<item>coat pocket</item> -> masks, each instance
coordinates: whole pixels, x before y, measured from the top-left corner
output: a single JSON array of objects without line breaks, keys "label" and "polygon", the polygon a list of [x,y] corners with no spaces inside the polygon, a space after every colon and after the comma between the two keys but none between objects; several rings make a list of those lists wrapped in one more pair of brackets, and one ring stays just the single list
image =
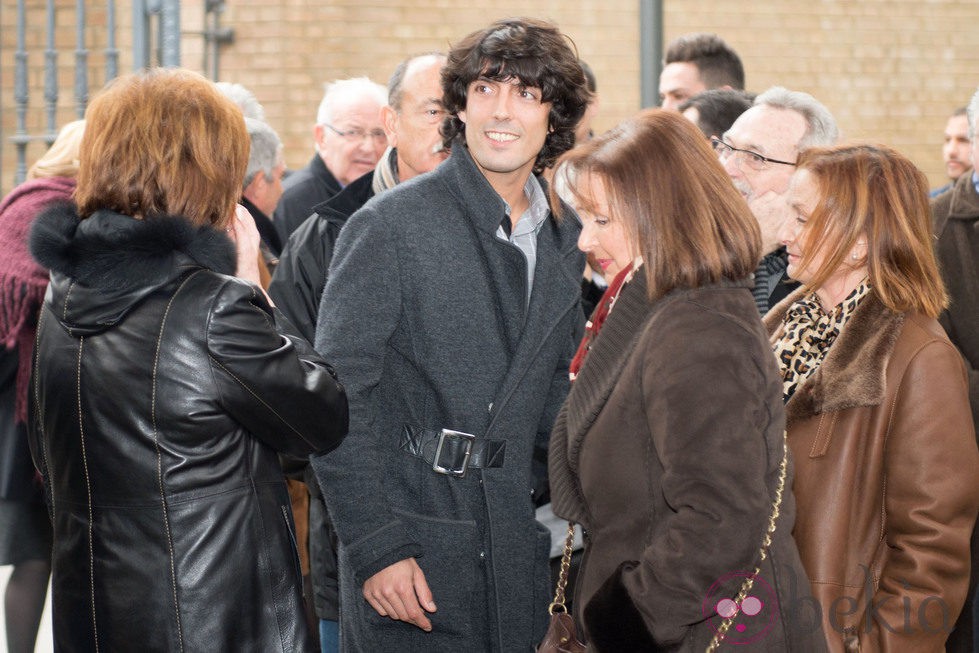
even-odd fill
[{"label": "coat pocket", "polygon": [[[434,629],[428,638],[460,640],[473,638],[474,618],[485,619],[485,588],[478,582],[477,571],[481,550],[475,521],[444,519],[395,509],[396,513],[414,538],[423,547],[423,555],[416,560],[424,573],[438,610],[428,615]],[[368,619],[385,628],[410,629],[420,636],[426,635],[421,630],[379,615],[367,605]]]}]

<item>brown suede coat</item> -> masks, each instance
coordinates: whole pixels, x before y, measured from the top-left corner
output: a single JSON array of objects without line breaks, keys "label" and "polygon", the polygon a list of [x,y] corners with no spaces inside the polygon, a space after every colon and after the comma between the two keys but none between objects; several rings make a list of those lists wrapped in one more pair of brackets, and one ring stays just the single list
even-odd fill
[{"label": "brown suede coat", "polygon": [[[969,538],[979,505],[979,462],[968,399],[968,388],[963,361],[936,321],[916,313],[897,314],[886,308],[872,291],[856,309],[816,373],[800,387],[786,405],[788,436],[796,467],[794,490],[798,507],[794,535],[822,612],[830,651],[940,651],[965,599],[969,575]],[[799,290],[771,310],[764,320],[773,342],[781,336],[784,313],[803,292]]]},{"label": "brown suede coat", "polygon": [[[653,303],[648,302],[643,273],[626,286],[595,341],[555,424],[548,458],[554,513],[582,524],[586,530],[586,550],[574,603],[592,651],[704,651],[720,621],[715,610],[719,601],[736,595],[746,575],[754,571],[774,500],[784,449],[781,391],[775,362],[747,285],[730,283],[672,293]],[[741,613],[724,646],[754,651],[820,651],[826,648],[806,578],[791,533],[795,512],[789,469],[773,541],[751,595],[763,601],[763,611],[752,616]]]}]

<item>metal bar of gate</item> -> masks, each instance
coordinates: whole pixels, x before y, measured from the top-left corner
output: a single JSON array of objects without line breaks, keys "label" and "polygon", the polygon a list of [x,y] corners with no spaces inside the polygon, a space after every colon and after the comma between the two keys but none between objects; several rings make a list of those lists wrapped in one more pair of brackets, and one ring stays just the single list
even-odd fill
[{"label": "metal bar of gate", "polygon": [[15,183],[19,185],[26,177],[26,150],[27,144],[30,140],[26,127],[26,119],[28,104],[27,71],[27,54],[25,41],[26,27],[26,15],[25,0],[18,0],[17,9],[17,49],[15,55],[16,66],[15,71],[15,85],[16,119],[17,125],[15,134],[11,141],[15,142],[17,161],[15,172]]},{"label": "metal bar of gate", "polygon": [[160,60],[161,65],[167,67],[176,67],[180,65],[180,11],[179,0],[162,0],[159,20],[161,53]]},{"label": "metal bar of gate", "polygon": [[83,118],[88,101],[88,51],[85,47],[85,0],[77,0],[76,7],[76,35],[77,47],[75,53],[75,85],[76,113],[78,118]]},{"label": "metal bar of gate", "polygon": [[56,131],[57,121],[56,115],[58,95],[57,52],[55,45],[56,12],[54,0],[47,0],[47,48],[45,52],[45,94],[46,121],[48,134],[52,134]]},{"label": "metal bar of gate", "polygon": [[133,0],[133,69],[137,71],[149,67],[149,15],[146,0]]},{"label": "metal bar of gate", "polygon": [[641,107],[654,107],[659,105],[658,85],[662,66],[663,46],[663,0],[640,0],[640,81]]},{"label": "metal bar of gate", "polygon": [[115,4],[114,0],[108,0],[106,9],[107,13],[107,45],[104,51],[106,62],[106,81],[113,79],[118,75],[118,71],[119,51],[116,47],[116,25]]}]

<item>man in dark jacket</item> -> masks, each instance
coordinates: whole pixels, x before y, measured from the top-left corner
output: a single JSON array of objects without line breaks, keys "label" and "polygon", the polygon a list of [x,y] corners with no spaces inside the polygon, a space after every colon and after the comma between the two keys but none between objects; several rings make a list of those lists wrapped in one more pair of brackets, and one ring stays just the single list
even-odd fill
[{"label": "man in dark jacket", "polygon": [[[951,303],[939,318],[950,339],[959,349],[965,358],[969,377],[970,401],[976,426],[979,432],[979,175],[974,171],[967,171],[956,180],[951,189],[933,199],[931,204],[937,241],[936,252]],[[979,618],[979,594],[976,590],[979,567],[979,539],[974,532],[972,540],[972,577],[967,601],[946,646],[949,652],[979,650],[979,637],[976,632],[975,623]],[[979,93],[975,93],[968,107],[969,129],[973,160],[979,161],[979,137],[976,127],[979,116]]]},{"label": "man in dark jacket", "polygon": [[[397,67],[388,85],[389,105],[381,109],[381,117],[390,146],[375,170],[357,179],[332,198],[314,208],[315,213],[293,233],[276,269],[268,291],[278,307],[310,341],[314,340],[318,309],[337,238],[346,220],[377,193],[436,167],[447,157],[438,128],[444,115],[440,75],[446,56],[433,53],[408,58]],[[328,519],[325,505],[314,476],[308,468],[304,478],[310,491],[309,521],[310,525],[309,550],[315,612],[319,619],[322,652],[334,651],[339,617],[339,603],[336,561],[336,538]]]},{"label": "man in dark jacket", "polygon": [[282,180],[285,169],[282,151],[282,143],[275,131],[266,122],[246,117],[245,122],[250,140],[249,160],[242,186],[241,204],[247,209],[254,219],[264,245],[273,256],[279,256],[282,249],[281,239],[270,217],[274,211],[283,193]]},{"label": "man in dark jacket", "polygon": [[337,237],[347,219],[377,193],[433,169],[448,156],[438,129],[444,115],[440,74],[446,60],[444,54],[432,53],[408,58],[397,67],[388,84],[389,104],[381,109],[381,119],[390,147],[381,158],[376,169],[361,177],[326,201],[314,207],[313,214],[295,230],[281,256],[269,290],[277,305],[311,342],[314,338],[319,305]]},{"label": "man in dark jacket", "polygon": [[314,134],[316,153],[306,167],[288,176],[283,185],[284,192],[274,215],[274,221],[283,241],[311,214],[313,207],[329,199],[345,186],[373,169],[387,146],[387,139],[381,125],[380,111],[387,103],[385,88],[364,77],[336,81],[328,86],[318,110]]},{"label": "man in dark jacket", "polygon": [[448,114],[442,133],[453,152],[444,164],[373,199],[349,219],[340,236],[320,308],[316,346],[334,357],[351,403],[351,443],[330,456],[311,459],[340,539],[341,638],[345,651],[530,651],[544,634],[549,597],[549,532],[534,520],[531,462],[534,445],[545,441],[568,388],[567,367],[581,322],[579,281],[584,262],[576,247],[579,225],[569,210],[563,221],[551,216],[539,173],[573,144],[574,129],[589,100],[583,72],[564,36],[553,25],[535,20],[507,19],[468,36],[451,51],[441,80]]}]

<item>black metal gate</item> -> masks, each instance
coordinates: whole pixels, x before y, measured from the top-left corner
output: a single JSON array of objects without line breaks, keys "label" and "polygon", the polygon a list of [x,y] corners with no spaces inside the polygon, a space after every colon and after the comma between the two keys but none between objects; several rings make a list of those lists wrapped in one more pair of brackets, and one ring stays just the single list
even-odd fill
[{"label": "black metal gate", "polygon": [[[132,0],[129,15],[120,15],[116,1],[88,2],[81,0],[16,0],[16,41],[14,55],[13,111],[15,116],[12,136],[2,134],[5,125],[9,135],[11,127],[5,122],[0,124],[0,162],[10,157],[2,157],[5,143],[12,143],[16,151],[12,182],[16,185],[25,179],[28,166],[27,153],[29,144],[40,141],[49,146],[57,135],[59,106],[63,125],[65,99],[71,94],[73,111],[79,119],[84,116],[92,87],[96,89],[119,74],[121,65],[131,64],[133,70],[154,66],[181,66],[181,25],[179,0]],[[203,72],[217,80],[220,46],[231,41],[234,32],[219,25],[224,3],[219,0],[205,0],[205,30],[200,34],[205,40]],[[0,48],[9,49],[12,30],[5,26]],[[0,166],[0,176],[6,189],[10,188],[8,174]],[[126,49],[119,48],[120,36],[125,37]]]}]

